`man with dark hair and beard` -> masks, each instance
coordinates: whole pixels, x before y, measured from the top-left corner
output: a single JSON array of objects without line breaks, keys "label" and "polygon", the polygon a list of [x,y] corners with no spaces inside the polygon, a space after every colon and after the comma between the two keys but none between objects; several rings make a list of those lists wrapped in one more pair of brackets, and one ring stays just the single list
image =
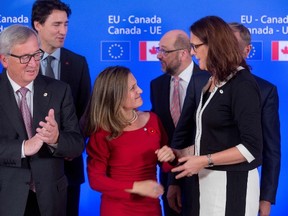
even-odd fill
[{"label": "man with dark hair and beard", "polygon": [[[156,113],[160,118],[168,135],[170,145],[177,125],[189,125],[189,133],[186,140],[190,145],[194,143],[195,126],[193,114],[196,110],[199,100],[202,88],[209,78],[209,74],[201,70],[192,60],[191,51],[191,47],[188,35],[183,30],[171,30],[162,36],[157,49],[157,57],[160,61],[162,70],[164,74],[151,81],[150,90],[150,98],[152,106],[152,111]],[[193,201],[192,194],[198,192],[197,176],[187,177],[181,180],[175,180],[174,175],[165,173],[160,170],[160,180],[166,191],[162,197],[165,216],[177,216],[182,215],[189,216],[197,214],[198,210],[198,200]],[[173,109],[174,88],[176,80],[178,80],[177,85],[178,92],[179,114],[175,116]],[[173,148],[177,148],[177,146],[171,146]],[[176,144],[180,142],[172,142]]]}]

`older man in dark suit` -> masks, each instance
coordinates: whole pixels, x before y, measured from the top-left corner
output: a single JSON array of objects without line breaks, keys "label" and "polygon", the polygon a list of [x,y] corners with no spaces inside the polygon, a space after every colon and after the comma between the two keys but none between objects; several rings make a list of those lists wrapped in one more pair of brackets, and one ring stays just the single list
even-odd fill
[{"label": "older man in dark suit", "polygon": [[[41,42],[41,49],[45,52],[42,60],[41,61],[41,73],[47,76],[50,76],[60,80],[70,85],[74,101],[77,116],[79,120],[83,114],[90,97],[91,83],[88,67],[85,57],[77,54],[63,47],[67,33],[68,27],[68,19],[71,13],[70,7],[66,4],[60,1],[40,0],[42,1],[35,1],[32,8],[32,28],[37,31]],[[84,180],[84,176],[83,157],[82,156],[75,158],[68,158],[65,162],[65,174],[67,175],[69,182],[67,197],[67,215],[72,216],[78,216],[79,212],[80,187]]]},{"label": "older man in dark suit", "polygon": [[[276,196],[280,171],[281,152],[280,139],[280,123],[278,110],[279,108],[279,101],[278,96],[277,87],[271,83],[259,77],[254,75],[260,90],[261,96],[261,112],[262,110],[261,119],[262,123],[263,145],[263,152],[262,157],[263,157],[261,173],[261,182],[259,216],[265,216],[270,215],[271,208],[271,204],[275,204],[276,200]],[[230,26],[234,32],[237,39],[244,58],[247,58],[251,50],[251,35],[248,29],[244,25],[237,23],[229,23]]]},{"label": "older man in dark suit", "polygon": [[[194,143],[194,134],[195,126],[193,116],[193,114],[196,110],[202,88],[207,81],[209,77],[208,73],[200,70],[198,66],[193,61],[190,53],[191,47],[188,35],[183,30],[173,30],[166,33],[160,40],[157,56],[161,63],[162,70],[166,73],[151,81],[151,97],[152,111],[156,113],[160,118],[165,128],[169,138],[169,144],[171,143],[173,135],[178,123],[182,125],[187,125],[192,133],[187,134],[187,145]],[[197,197],[198,190],[197,183],[197,176],[189,177],[179,181],[176,181],[173,176],[168,177],[166,173],[160,172],[161,182],[168,191],[163,197],[164,211],[166,216],[171,216],[184,215],[189,216],[196,215],[198,211],[197,199],[193,199],[193,197]],[[179,78],[180,116],[176,121],[171,111],[174,89],[174,83],[176,78]],[[171,147],[178,148],[172,144]],[[192,197],[193,193],[197,195],[193,196]]]},{"label": "older man in dark suit", "polygon": [[46,215],[51,216],[61,216],[66,215],[66,209],[62,207],[66,205],[67,179],[64,172],[64,157],[74,158],[80,156],[84,147],[83,138],[80,132],[70,87],[66,84],[39,74],[39,62],[43,55],[36,32],[29,28],[21,25],[13,25],[4,30],[0,36],[0,60],[6,71],[0,75],[0,186],[0,216],[17,216],[21,215],[34,216]]}]

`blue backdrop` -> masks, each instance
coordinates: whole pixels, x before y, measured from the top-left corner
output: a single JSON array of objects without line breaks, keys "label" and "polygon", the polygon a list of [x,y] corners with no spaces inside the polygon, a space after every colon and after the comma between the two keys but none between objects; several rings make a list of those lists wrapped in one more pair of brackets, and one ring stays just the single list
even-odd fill
[{"label": "blue backdrop", "polygon": [[[223,0],[219,1],[213,0],[136,0],[90,0],[80,1],[66,0],[73,11],[69,21],[69,29],[65,47],[85,56],[88,62],[93,83],[98,73],[106,67],[112,65],[124,65],[130,68],[138,80],[140,87],[144,90],[143,94],[144,104],[141,109],[150,110],[149,91],[150,80],[161,75],[160,64],[156,59],[154,47],[164,33],[172,29],[182,29],[189,33],[188,29],[193,22],[206,15],[218,15],[228,22],[240,22],[251,30],[253,42],[253,51],[250,56],[248,62],[252,67],[255,74],[275,84],[278,88],[280,103],[280,114],[282,143],[282,158],[280,178],[276,204],[272,209],[272,216],[285,215],[287,207],[288,181],[287,170],[288,162],[285,158],[288,150],[287,135],[287,116],[286,112],[287,108],[288,72],[288,7],[287,0],[266,1],[260,0],[242,0],[241,5],[238,1]],[[11,24],[20,23],[30,26],[30,17],[33,0],[1,0],[0,15],[0,31]],[[87,182],[82,187],[80,209],[80,216],[99,214],[99,193],[92,191]],[[284,50],[272,50],[272,44],[280,44],[284,44]]]}]

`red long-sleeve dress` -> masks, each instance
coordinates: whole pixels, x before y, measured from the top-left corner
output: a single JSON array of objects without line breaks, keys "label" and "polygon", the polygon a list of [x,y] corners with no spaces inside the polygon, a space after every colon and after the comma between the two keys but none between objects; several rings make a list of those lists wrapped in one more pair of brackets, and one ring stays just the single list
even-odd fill
[{"label": "red long-sleeve dress", "polygon": [[87,161],[88,167],[87,169],[89,181],[91,188],[102,193],[100,215],[103,216],[148,216],[161,216],[161,208],[159,199],[155,199],[125,192],[125,189],[132,189],[134,181],[149,180],[156,180],[157,156],[154,151],[167,143],[167,137],[161,124],[159,119],[155,114],[150,112],[150,118],[144,127],[131,131],[124,131],[118,138],[108,141],[106,138],[109,133],[103,130],[99,130],[90,137],[87,149],[88,157]]}]

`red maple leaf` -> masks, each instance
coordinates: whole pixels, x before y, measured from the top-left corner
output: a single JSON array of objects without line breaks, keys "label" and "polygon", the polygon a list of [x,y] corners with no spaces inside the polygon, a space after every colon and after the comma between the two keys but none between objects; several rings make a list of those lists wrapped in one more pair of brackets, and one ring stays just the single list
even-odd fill
[{"label": "red maple leaf", "polygon": [[149,52],[152,54],[157,54],[157,51],[155,46],[153,46],[150,50],[149,48]]},{"label": "red maple leaf", "polygon": [[288,46],[285,46],[283,50],[282,48],[281,51],[283,54],[288,54]]}]

